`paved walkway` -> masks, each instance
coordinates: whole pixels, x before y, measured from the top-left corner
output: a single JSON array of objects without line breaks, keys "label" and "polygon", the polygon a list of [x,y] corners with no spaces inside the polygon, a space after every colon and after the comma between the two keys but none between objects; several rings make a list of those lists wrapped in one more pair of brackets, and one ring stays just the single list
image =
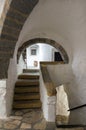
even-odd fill
[{"label": "paved walkway", "polygon": [[36,110],[30,109],[24,109],[20,111],[16,110],[12,112],[12,114],[8,119],[4,120],[0,120],[0,130],[55,130],[54,124],[50,123],[47,123],[43,117],[42,111],[39,109],[34,109]]}]

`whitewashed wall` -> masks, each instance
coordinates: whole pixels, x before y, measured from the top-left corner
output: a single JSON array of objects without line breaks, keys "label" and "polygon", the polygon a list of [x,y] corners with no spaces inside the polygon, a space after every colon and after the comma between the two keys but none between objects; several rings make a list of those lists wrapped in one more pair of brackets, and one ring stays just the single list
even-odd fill
[{"label": "whitewashed wall", "polygon": [[17,79],[17,68],[16,63],[16,59],[15,56],[12,60],[11,58],[10,61],[8,72],[8,79],[0,80],[0,118],[7,118],[7,115],[8,117],[11,113],[13,100],[14,89],[15,83]]},{"label": "whitewashed wall", "polygon": [[[76,94],[78,98],[78,103],[79,105],[83,105],[86,104],[86,72],[85,74],[86,66],[86,45],[85,36],[86,35],[82,34],[84,36],[82,36],[78,39],[77,40],[77,45],[75,45],[74,54],[74,58],[72,66],[74,75],[75,76],[75,80],[78,87],[77,88],[75,91],[76,91]],[[83,124],[85,124],[86,126],[86,107],[83,107],[83,108],[76,110],[71,113],[71,117],[73,116],[77,122],[77,117],[79,116],[78,120],[79,119],[82,123]],[[74,117],[73,115],[74,113]]]},{"label": "whitewashed wall", "polygon": [[43,79],[41,71],[40,72],[40,95],[42,104],[42,108],[44,117],[46,120],[46,121],[51,122],[55,122],[56,116],[56,96],[48,96],[47,94],[47,90],[44,82]]},{"label": "whitewashed wall", "polygon": [[[64,65],[52,65],[50,66],[49,64],[48,68],[51,78],[55,84],[56,86],[57,87],[58,87],[63,84],[64,86],[64,88],[68,96],[69,108],[72,108],[80,105],[84,105],[83,104],[80,100],[80,97],[85,95],[80,95],[80,88],[83,89],[80,87],[79,89],[79,87],[76,81],[77,81],[72,69],[72,66],[70,64],[66,64]],[[80,108],[82,109],[78,109],[74,111],[70,112],[69,123],[72,124],[84,124],[85,126],[86,122],[86,108]]]},{"label": "whitewashed wall", "polygon": [[[40,0],[37,6],[36,6],[31,14],[26,21],[22,29],[20,36],[18,40],[18,44],[16,45],[20,46],[25,42],[33,38],[47,38],[55,40],[58,43],[65,49],[69,57],[69,61],[71,65],[62,67],[54,66],[51,70],[52,75],[51,75],[57,86],[63,83],[65,84],[65,87],[68,95],[70,107],[73,107],[77,105],[82,105],[80,104],[86,103],[86,72],[85,74],[86,66],[86,0],[64,0],[66,1],[57,0],[49,1],[51,0],[43,1],[45,0]],[[86,124],[86,114],[85,110],[86,108],[80,110],[72,112],[70,118],[71,116],[70,121],[76,122],[78,118],[79,123]],[[53,9],[53,10],[50,9],[54,8]]]},{"label": "whitewashed wall", "polygon": [[22,72],[23,74],[23,69],[25,69],[27,67],[23,59],[22,54],[21,55],[18,62],[17,67],[17,75],[21,74]]},{"label": "whitewashed wall", "polygon": [[16,63],[16,59],[14,56],[14,58],[10,60],[10,63],[8,73],[8,78],[6,82],[6,111],[8,117],[11,113],[13,101],[14,91],[15,83],[17,79],[17,68]]}]

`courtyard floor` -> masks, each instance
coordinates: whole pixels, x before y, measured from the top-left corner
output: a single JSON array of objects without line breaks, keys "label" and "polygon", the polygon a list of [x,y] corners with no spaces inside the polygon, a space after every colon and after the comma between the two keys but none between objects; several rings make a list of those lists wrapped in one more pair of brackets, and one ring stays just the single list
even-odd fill
[{"label": "courtyard floor", "polygon": [[39,109],[25,109],[21,110],[15,110],[13,111],[11,116],[4,120],[0,120],[0,130],[55,130],[55,124],[53,123],[46,122],[44,118],[41,110]]}]

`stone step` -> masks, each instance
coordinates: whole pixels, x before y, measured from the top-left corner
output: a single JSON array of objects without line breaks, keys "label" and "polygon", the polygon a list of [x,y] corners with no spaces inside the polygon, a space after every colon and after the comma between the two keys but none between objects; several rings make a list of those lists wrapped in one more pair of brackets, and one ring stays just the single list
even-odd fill
[{"label": "stone step", "polygon": [[18,81],[15,83],[14,96],[13,108],[16,109],[21,109],[25,108],[25,109],[29,108],[31,109],[36,108],[40,108],[41,106],[40,98],[39,89],[39,73],[37,72],[31,72],[27,73],[24,73],[18,76]]},{"label": "stone step", "polygon": [[15,86],[33,86],[33,85],[37,86],[38,85],[39,87],[39,80],[35,79],[36,80],[22,80],[24,79],[20,80],[20,78],[15,84]]},{"label": "stone step", "polygon": [[36,108],[41,108],[41,104],[40,100],[32,100],[30,101],[14,101],[13,106],[14,109],[24,109],[22,108],[26,109],[31,108],[29,109]]},{"label": "stone step", "polygon": [[39,87],[35,86],[36,87],[15,87],[15,91],[14,89],[15,93],[34,93],[39,92]]},{"label": "stone step", "polygon": [[18,76],[18,79],[39,79],[39,75],[35,75],[27,74],[22,74]]},{"label": "stone step", "polygon": [[23,73],[39,73],[39,69],[23,69]]},{"label": "stone step", "polygon": [[24,93],[22,94],[15,94],[14,96],[14,100],[25,100],[36,99],[40,99],[40,94],[38,93]]},{"label": "stone step", "polygon": [[57,128],[54,130],[84,130],[84,127],[74,127],[72,128]]}]

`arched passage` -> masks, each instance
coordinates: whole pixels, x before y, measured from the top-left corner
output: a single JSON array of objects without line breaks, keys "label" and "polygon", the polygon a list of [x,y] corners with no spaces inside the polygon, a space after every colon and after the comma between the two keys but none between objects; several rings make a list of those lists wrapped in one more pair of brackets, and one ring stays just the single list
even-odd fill
[{"label": "arched passage", "polygon": [[19,60],[19,58],[24,49],[31,45],[35,44],[36,43],[43,43],[48,44],[54,47],[60,51],[58,52],[60,52],[63,59],[65,63],[68,63],[69,62],[69,58],[66,52],[62,46],[60,44],[53,40],[46,38],[34,38],[36,39],[32,39],[24,43],[18,50],[17,56],[17,60]]}]

